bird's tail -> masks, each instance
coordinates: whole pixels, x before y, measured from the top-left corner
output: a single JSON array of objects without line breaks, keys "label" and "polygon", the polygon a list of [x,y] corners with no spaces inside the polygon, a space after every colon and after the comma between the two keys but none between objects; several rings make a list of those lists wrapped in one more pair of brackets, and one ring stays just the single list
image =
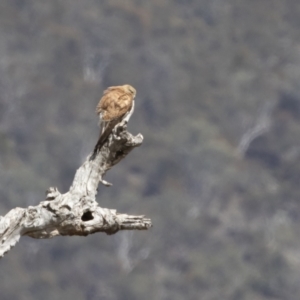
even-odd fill
[{"label": "bird's tail", "polygon": [[107,140],[109,136],[114,128],[118,123],[118,120],[109,121],[105,129],[104,130],[100,130],[100,135],[98,140],[95,146],[92,154],[90,158],[90,160],[94,160],[96,156],[103,146]]}]

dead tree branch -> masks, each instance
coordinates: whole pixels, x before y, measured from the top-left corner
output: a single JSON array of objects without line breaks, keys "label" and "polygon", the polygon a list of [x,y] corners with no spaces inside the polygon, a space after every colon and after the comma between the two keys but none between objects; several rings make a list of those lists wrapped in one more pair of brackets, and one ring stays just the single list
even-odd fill
[{"label": "dead tree branch", "polygon": [[84,236],[98,232],[104,232],[107,234],[113,234],[121,230],[146,230],[152,226],[151,220],[142,215],[138,216],[133,216],[125,214],[119,214],[116,210],[112,209],[101,208],[96,201],[97,188],[100,182],[107,186],[112,185],[103,179],[104,174],[113,166],[126,157],[129,152],[142,144],[143,138],[141,134],[134,136],[127,132],[127,120],[124,120],[121,124],[117,125],[106,144],[102,148],[94,160],[90,160],[90,154],[76,173],[72,184],[68,192],[64,194],[60,193],[57,188],[50,187],[46,193],[46,199],[36,206],[30,206],[27,208],[14,208],[3,217],[0,216],[0,257],[10,250],[19,240],[21,236],[25,235],[35,238],[49,238],[60,235],[75,235]]},{"label": "dead tree branch", "polygon": [[252,127],[247,130],[243,135],[241,138],[237,148],[237,151],[240,156],[243,157],[247,151],[251,143],[258,137],[266,133],[270,130],[271,124],[271,116],[274,104],[271,102],[267,102],[263,107],[258,118]]}]

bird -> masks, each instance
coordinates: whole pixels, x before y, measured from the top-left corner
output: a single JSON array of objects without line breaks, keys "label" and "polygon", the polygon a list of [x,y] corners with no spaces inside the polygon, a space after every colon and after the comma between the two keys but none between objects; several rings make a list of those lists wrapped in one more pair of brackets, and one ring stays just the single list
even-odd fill
[{"label": "bird", "polygon": [[98,104],[96,108],[96,112],[99,116],[100,133],[99,138],[92,154],[91,159],[92,161],[95,157],[105,143],[115,126],[123,120],[124,118],[133,113],[134,105],[134,101],[136,94],[136,90],[132,85],[127,84],[120,86],[112,86],[107,88],[103,93],[103,95]]}]

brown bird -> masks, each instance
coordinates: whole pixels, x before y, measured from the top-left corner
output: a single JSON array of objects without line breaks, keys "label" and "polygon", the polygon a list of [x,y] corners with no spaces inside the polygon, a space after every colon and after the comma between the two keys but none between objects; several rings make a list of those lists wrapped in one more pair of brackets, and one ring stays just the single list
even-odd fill
[{"label": "brown bird", "polygon": [[96,112],[99,116],[100,120],[100,135],[91,157],[91,160],[95,158],[95,157],[102,147],[107,140],[112,131],[117,124],[121,122],[124,118],[128,117],[129,118],[133,112],[134,106],[134,99],[136,95],[136,89],[130,85],[127,84],[122,86],[113,86],[106,89],[96,108]]}]

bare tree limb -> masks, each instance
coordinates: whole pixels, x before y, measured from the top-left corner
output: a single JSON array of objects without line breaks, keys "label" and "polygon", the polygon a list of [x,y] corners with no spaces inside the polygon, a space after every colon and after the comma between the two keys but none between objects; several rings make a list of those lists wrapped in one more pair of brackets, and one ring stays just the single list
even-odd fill
[{"label": "bare tree limb", "polygon": [[267,102],[263,107],[258,118],[253,126],[246,131],[241,138],[237,148],[237,151],[240,156],[243,157],[247,151],[251,143],[258,137],[266,133],[270,130],[271,126],[271,116],[274,104],[271,102]]},{"label": "bare tree limb", "polygon": [[142,144],[143,138],[141,134],[134,136],[127,132],[127,119],[117,125],[106,144],[100,150],[94,160],[90,160],[90,154],[76,173],[72,184],[69,191],[62,195],[57,188],[50,187],[46,193],[46,199],[36,206],[30,206],[27,208],[14,208],[3,217],[0,216],[0,258],[14,246],[19,240],[21,236],[25,235],[35,238],[49,238],[60,235],[75,235],[84,236],[98,232],[104,232],[108,234],[113,234],[121,230],[146,230],[152,226],[151,220],[142,215],[138,216],[133,216],[125,214],[119,214],[116,210],[112,209],[101,208],[96,201],[97,190],[99,182],[107,186],[112,185],[102,179],[105,173],[122,159],[126,157],[129,152]]}]

